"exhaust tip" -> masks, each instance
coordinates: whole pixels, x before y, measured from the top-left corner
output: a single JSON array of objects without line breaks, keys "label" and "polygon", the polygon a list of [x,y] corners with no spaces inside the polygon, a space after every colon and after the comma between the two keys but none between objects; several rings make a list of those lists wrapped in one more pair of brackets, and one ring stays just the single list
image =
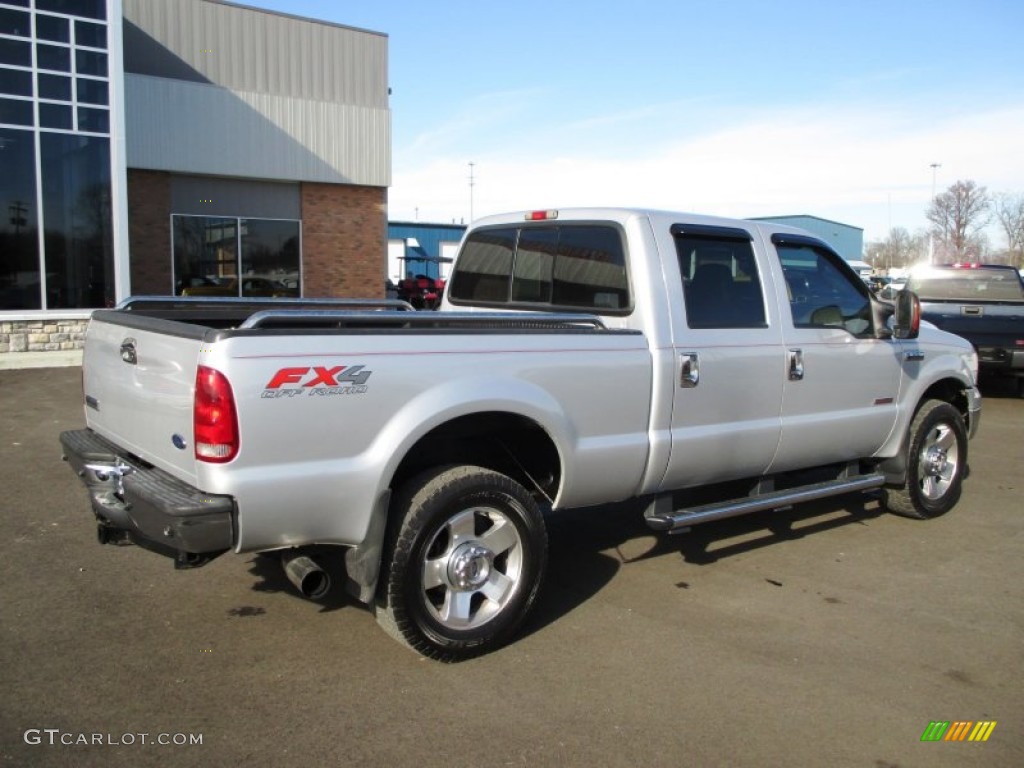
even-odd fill
[{"label": "exhaust tip", "polygon": [[331,577],[323,568],[307,555],[301,554],[297,551],[290,551],[282,554],[282,564],[286,575],[289,580],[300,592],[304,596],[311,599],[320,599],[327,594],[331,586]]}]

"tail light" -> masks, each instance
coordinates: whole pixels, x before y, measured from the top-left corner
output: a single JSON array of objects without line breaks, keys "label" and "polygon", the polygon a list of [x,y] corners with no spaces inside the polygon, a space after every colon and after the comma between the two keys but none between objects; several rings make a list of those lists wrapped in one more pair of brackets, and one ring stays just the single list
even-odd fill
[{"label": "tail light", "polygon": [[235,403],[231,387],[226,377],[219,371],[200,365],[197,371],[194,402],[194,434],[195,456],[197,460],[214,463],[225,463],[235,458],[239,449],[239,438]]}]

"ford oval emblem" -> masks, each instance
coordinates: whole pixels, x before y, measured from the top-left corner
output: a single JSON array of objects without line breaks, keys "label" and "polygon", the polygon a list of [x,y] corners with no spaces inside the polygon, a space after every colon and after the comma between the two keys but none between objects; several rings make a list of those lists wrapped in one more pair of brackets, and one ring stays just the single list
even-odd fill
[{"label": "ford oval emblem", "polygon": [[175,447],[180,450],[185,450],[187,446],[187,442],[183,436],[179,434],[174,434],[172,437],[172,442]]}]

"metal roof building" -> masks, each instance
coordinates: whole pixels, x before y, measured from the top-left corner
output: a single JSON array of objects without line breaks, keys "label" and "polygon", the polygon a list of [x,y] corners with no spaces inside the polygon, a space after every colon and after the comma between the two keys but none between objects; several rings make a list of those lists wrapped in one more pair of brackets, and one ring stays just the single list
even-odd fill
[{"label": "metal roof building", "polygon": [[864,248],[863,237],[863,229],[858,227],[810,215],[783,215],[781,216],[755,217],[749,220],[766,221],[798,227],[806,230],[817,236],[829,244],[847,261],[862,261]]},{"label": "metal roof building", "polygon": [[450,269],[449,259],[454,259],[461,239],[467,229],[467,225],[411,222],[388,222],[388,279],[396,284],[402,279],[420,274],[433,278],[447,279]]}]

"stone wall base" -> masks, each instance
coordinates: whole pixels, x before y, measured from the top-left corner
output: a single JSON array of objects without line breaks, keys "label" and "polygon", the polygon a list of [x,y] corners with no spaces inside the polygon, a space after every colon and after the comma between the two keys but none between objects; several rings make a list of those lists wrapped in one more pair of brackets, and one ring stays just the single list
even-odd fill
[{"label": "stone wall base", "polygon": [[88,319],[48,319],[17,321],[0,321],[0,352],[37,352],[44,351],[77,350],[83,347],[86,327],[88,323]]}]

